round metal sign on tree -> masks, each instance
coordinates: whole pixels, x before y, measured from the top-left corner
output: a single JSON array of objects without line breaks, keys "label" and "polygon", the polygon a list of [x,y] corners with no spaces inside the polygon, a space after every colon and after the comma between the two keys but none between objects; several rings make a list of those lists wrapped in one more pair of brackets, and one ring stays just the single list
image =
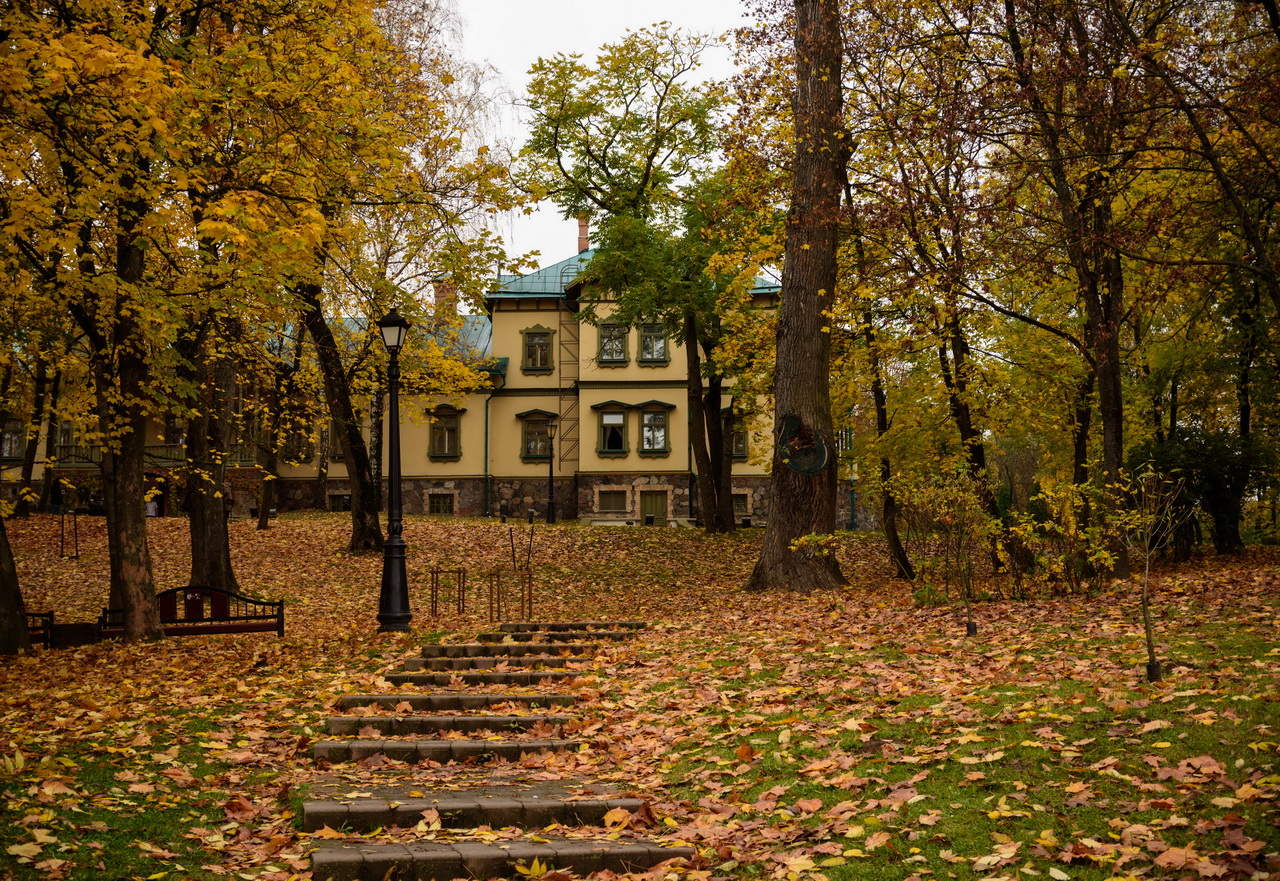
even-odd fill
[{"label": "round metal sign on tree", "polygon": [[830,457],[829,447],[825,440],[795,414],[788,414],[782,418],[779,439],[783,464],[791,470],[803,475],[810,476],[821,473],[826,466]]}]

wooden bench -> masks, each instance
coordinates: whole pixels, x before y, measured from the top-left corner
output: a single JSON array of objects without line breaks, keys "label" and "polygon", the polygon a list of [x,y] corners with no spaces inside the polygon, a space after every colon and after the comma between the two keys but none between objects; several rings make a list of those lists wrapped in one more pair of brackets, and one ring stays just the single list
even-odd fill
[{"label": "wooden bench", "polygon": [[[282,637],[284,633],[284,602],[259,600],[216,588],[197,586],[184,586],[160,591],[156,597],[162,626],[166,636],[254,632],[273,632]],[[124,611],[117,609],[104,609],[98,623],[104,637],[116,636],[124,632]]]}]

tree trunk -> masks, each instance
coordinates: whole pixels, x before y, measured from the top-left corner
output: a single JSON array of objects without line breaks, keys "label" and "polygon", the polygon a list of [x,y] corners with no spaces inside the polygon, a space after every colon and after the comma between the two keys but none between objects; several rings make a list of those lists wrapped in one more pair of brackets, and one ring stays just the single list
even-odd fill
[{"label": "tree trunk", "polygon": [[0,517],[0,655],[13,655],[30,649],[30,639],[25,617],[25,607],[21,593],[18,575],[4,520]]},{"label": "tree trunk", "polygon": [[[830,535],[836,526],[837,461],[830,407],[830,316],[837,278],[836,251],[841,189],[849,148],[842,126],[841,60],[842,44],[837,0],[796,0],[795,46],[797,87],[794,102],[796,141],[791,203],[787,221],[781,304],[776,333],[774,448],[770,484],[770,513],[761,554],[746,588],[753,590],[787,587],[800,590],[835,587],[846,583],[833,552],[813,544],[795,545],[805,535]],[[787,464],[802,448],[825,446],[825,466],[815,474],[804,474]]]},{"label": "tree trunk", "polygon": [[733,510],[731,470],[731,457],[726,454],[727,445],[722,391],[723,377],[714,372],[708,378],[704,400],[703,413],[707,431],[708,460],[712,469],[712,480],[716,505],[715,518],[720,532],[733,532],[736,527]]},{"label": "tree trunk", "polygon": [[[914,568],[903,544],[898,529],[899,504],[892,489],[892,471],[890,459],[882,453],[879,460],[879,473],[881,489],[881,511],[882,527],[886,540],[891,560],[895,567],[896,577],[913,581],[915,576]],[[871,317],[868,313],[864,319],[864,334],[868,348],[868,356],[871,369],[871,389],[876,419],[877,439],[882,441],[889,428],[887,398],[881,375],[880,363],[871,322]]]},{"label": "tree trunk", "polygon": [[705,531],[710,534],[724,531],[720,518],[715,475],[707,443],[707,417],[699,346],[698,319],[691,309],[685,313],[683,331],[687,370],[687,395],[689,436],[694,462],[700,513]]},{"label": "tree trunk", "polygon": [[[100,466],[106,510],[111,579],[110,607],[123,609],[126,639],[163,637],[155,595],[144,508],[147,380],[149,371],[147,354],[135,345],[138,332],[134,318],[124,311],[117,317],[112,338],[96,340],[91,355],[99,428],[104,438],[114,439],[114,445],[104,449]],[[126,196],[118,205],[118,228],[115,238],[115,273],[123,291],[143,282],[145,271],[145,250],[133,235],[148,207],[140,200]],[[136,169],[144,175],[150,170],[147,160],[135,157]],[[121,178],[126,193],[132,189],[135,179],[129,172]],[[99,333],[93,323],[84,328],[91,338]]]},{"label": "tree trunk", "polygon": [[104,449],[100,466],[106,515],[111,582],[109,607],[123,610],[126,639],[163,637],[155,595],[144,508],[146,417],[140,407],[126,402],[117,406],[112,399],[113,370],[119,370],[123,389],[136,388],[141,384],[133,381],[144,369],[135,356],[125,355],[113,364],[100,359],[95,368],[100,423],[123,428],[116,447]]},{"label": "tree trunk", "polygon": [[381,511],[383,506],[383,442],[385,426],[386,393],[380,384],[370,403],[370,437],[369,441],[371,465],[371,477],[374,490],[375,510]]},{"label": "tree trunk", "polygon": [[214,363],[202,365],[200,373],[199,415],[191,420],[187,440],[189,471],[187,488],[191,554],[190,584],[236,592],[238,587],[231,564],[227,521],[232,501],[226,477],[226,459],[230,449],[231,388],[234,382],[234,369],[226,358],[218,358]]},{"label": "tree trunk", "polygon": [[45,438],[45,465],[42,476],[42,485],[37,509],[41,514],[50,512],[55,472],[51,464],[56,458],[59,432],[59,426],[56,419],[61,391],[62,375],[60,370],[56,370],[53,376],[49,396],[49,404],[46,411],[47,432]]},{"label": "tree trunk", "polygon": [[298,293],[305,308],[302,315],[304,323],[316,346],[316,352],[332,419],[339,431],[338,440],[343,451],[351,490],[352,531],[349,547],[352,552],[381,549],[383,541],[379,520],[377,496],[373,480],[369,453],[356,418],[352,403],[349,384],[335,340],[322,312],[320,284],[312,282],[298,284]]},{"label": "tree trunk", "polygon": [[24,517],[28,515],[36,500],[32,486],[34,466],[39,447],[40,433],[45,420],[46,404],[45,400],[48,390],[49,380],[46,362],[41,358],[36,365],[34,381],[33,402],[27,430],[28,432],[21,465],[19,490],[13,516]]}]

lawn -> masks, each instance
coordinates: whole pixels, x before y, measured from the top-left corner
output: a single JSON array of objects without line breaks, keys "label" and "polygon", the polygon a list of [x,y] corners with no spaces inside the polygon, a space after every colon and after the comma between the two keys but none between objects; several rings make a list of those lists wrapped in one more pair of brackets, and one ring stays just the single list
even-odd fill
[{"label": "lawn", "polygon": [[[839,553],[851,587],[834,594],[754,596],[736,590],[750,570],[760,532],[710,539],[690,530],[577,527],[535,528],[536,618],[646,618],[657,625],[644,639],[609,650],[582,683],[591,696],[590,750],[540,759],[546,774],[612,779],[654,799],[654,816],[630,820],[645,833],[693,843],[703,856],[675,877],[837,879],[1280,877],[1280,643],[1276,641],[1280,559],[1273,551],[1227,561],[1209,559],[1157,575],[1155,609],[1167,681],[1146,685],[1133,585],[1118,583],[1099,596],[978,604],[979,636],[966,639],[958,609],[916,606],[909,587],[887,580],[879,542],[872,536],[845,536]],[[287,635],[209,636],[138,645],[105,644],[8,660],[0,669],[0,867],[14,878],[260,878],[278,881],[305,874],[309,836],[297,831],[295,806],[314,778],[308,750],[337,694],[378,689],[379,676],[428,638],[460,639],[483,626],[478,592],[465,618],[425,616],[429,567],[465,566],[475,574],[510,560],[509,527],[475,521],[411,518],[407,525],[416,632],[411,637],[373,635],[380,557],[347,555],[341,515],[284,516],[265,532],[233,522],[234,559],[244,591],[287,601]],[[9,524],[29,607],[72,621],[93,619],[105,598],[105,540],[100,519],[82,519],[80,559],[59,557],[57,519],[37,517]],[[181,585],[189,567],[184,520],[151,521],[158,584]],[[377,837],[412,837],[432,830],[392,830]],[[516,527],[522,555],[528,527]]]}]

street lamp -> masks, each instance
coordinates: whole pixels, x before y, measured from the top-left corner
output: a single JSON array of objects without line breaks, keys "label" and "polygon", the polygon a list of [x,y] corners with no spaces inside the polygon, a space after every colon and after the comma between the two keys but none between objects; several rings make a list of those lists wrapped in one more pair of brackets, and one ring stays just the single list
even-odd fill
[{"label": "street lamp", "polygon": [[547,524],[554,524],[556,519],[554,481],[554,439],[556,431],[556,422],[548,420],[546,429],[548,441],[548,501],[546,519]]},{"label": "street lamp", "polygon": [[378,616],[379,632],[408,632],[412,616],[409,605],[404,543],[403,538],[400,445],[400,425],[398,405],[399,379],[400,374],[398,356],[411,325],[394,308],[377,322],[389,358],[387,371],[390,431],[388,440],[389,454],[387,537],[384,543],[384,556]]}]

